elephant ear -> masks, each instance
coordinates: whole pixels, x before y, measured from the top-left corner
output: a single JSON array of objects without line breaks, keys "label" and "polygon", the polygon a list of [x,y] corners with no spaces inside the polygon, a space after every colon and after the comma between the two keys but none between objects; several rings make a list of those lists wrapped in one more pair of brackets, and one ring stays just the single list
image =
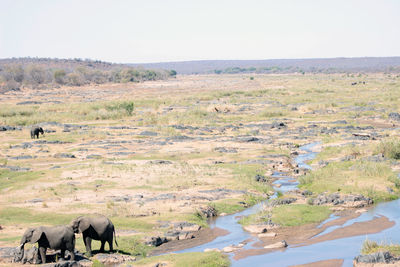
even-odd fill
[{"label": "elephant ear", "polygon": [[82,232],[86,231],[90,226],[90,223],[88,219],[86,218],[81,218],[79,222],[79,231]]},{"label": "elephant ear", "polygon": [[39,229],[35,229],[32,234],[32,237],[30,243],[34,243],[38,242],[40,238],[41,238],[44,233],[43,233],[42,229],[38,228]]}]

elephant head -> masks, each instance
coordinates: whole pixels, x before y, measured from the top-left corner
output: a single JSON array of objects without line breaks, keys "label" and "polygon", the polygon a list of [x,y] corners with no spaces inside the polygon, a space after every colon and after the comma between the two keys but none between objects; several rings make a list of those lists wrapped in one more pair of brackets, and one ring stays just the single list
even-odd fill
[{"label": "elephant head", "polygon": [[44,135],[44,131],[42,127],[39,127],[38,129],[40,134],[41,133],[43,135]]},{"label": "elephant head", "polygon": [[75,234],[76,233],[81,233],[87,230],[91,225],[89,219],[86,217],[85,217],[82,216],[75,219],[71,222],[71,226]]},{"label": "elephant head", "polygon": [[37,228],[28,228],[23,235],[20,242],[20,246],[17,248],[21,251],[18,252],[18,257],[20,257],[22,259],[24,256],[24,245],[29,242],[30,243],[32,244],[38,242],[41,237],[42,237],[43,233],[43,232],[41,229]]}]

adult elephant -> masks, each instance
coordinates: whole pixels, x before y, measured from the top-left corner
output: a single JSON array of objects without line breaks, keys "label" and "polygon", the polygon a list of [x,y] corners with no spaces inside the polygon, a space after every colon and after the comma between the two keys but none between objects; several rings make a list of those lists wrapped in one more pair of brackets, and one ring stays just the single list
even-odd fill
[{"label": "adult elephant", "polygon": [[35,139],[35,136],[38,140],[39,136],[39,132],[40,133],[43,135],[44,135],[44,131],[42,127],[33,127],[31,130],[31,138],[34,139]]},{"label": "adult elephant", "polygon": [[104,252],[104,248],[106,241],[109,245],[109,249],[111,253],[113,250],[113,239],[115,236],[115,243],[118,247],[118,244],[115,235],[115,228],[111,221],[105,216],[100,215],[95,217],[81,216],[75,219],[71,222],[71,226],[75,233],[82,233],[83,239],[88,255],[91,256],[92,254],[91,247],[91,243],[92,239],[101,241],[101,245],[100,252]]},{"label": "adult elephant", "polygon": [[35,228],[28,228],[23,235],[21,239],[20,246],[22,253],[22,258],[24,253],[24,245],[29,242],[30,243],[38,243],[39,252],[37,256],[38,258],[40,256],[42,263],[46,263],[46,252],[47,248],[57,250],[61,250],[61,257],[64,258],[66,249],[70,252],[70,261],[75,259],[74,251],[75,247],[75,235],[72,228],[68,226],[62,226],[48,227],[42,226]]}]

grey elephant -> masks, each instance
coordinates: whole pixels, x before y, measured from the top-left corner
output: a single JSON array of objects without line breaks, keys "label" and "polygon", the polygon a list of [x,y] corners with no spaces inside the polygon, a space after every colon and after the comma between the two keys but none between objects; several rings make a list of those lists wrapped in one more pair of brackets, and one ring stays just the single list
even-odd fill
[{"label": "grey elephant", "polygon": [[27,242],[32,243],[38,243],[39,254],[38,252],[36,262],[39,262],[39,255],[40,253],[41,262],[46,264],[46,252],[47,248],[57,250],[61,250],[61,257],[64,258],[65,256],[65,251],[70,251],[70,260],[74,261],[75,257],[74,251],[75,249],[75,235],[73,229],[69,226],[60,226],[48,227],[43,226],[35,228],[28,228],[23,235],[21,239],[20,246],[21,251],[22,249],[22,257],[24,257],[24,246]]},{"label": "grey elephant", "polygon": [[111,253],[113,250],[113,238],[115,238],[115,243],[118,247],[118,244],[115,235],[115,228],[113,224],[107,217],[100,215],[94,217],[82,216],[78,217],[71,222],[71,226],[75,233],[82,233],[83,239],[86,249],[88,255],[91,256],[92,254],[91,247],[91,243],[92,239],[101,241],[101,245],[100,252],[104,252],[104,248],[106,241],[109,245],[109,249]]},{"label": "grey elephant", "polygon": [[38,140],[39,136],[39,132],[40,133],[43,135],[44,135],[44,131],[42,127],[33,127],[31,130],[31,138],[34,139],[35,139],[35,136]]}]

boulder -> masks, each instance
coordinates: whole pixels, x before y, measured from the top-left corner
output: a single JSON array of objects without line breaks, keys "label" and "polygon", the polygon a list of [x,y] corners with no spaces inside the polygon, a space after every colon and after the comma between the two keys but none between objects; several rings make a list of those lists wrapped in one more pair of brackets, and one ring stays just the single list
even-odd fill
[{"label": "boulder", "polygon": [[264,233],[258,234],[258,238],[262,238],[275,237],[277,236],[277,233],[273,232],[266,232],[268,233]]},{"label": "boulder", "polygon": [[283,248],[287,247],[288,245],[285,240],[282,240],[282,241],[268,245],[264,246],[265,249]]},{"label": "boulder", "polygon": [[247,225],[249,226],[245,226],[244,229],[245,230],[251,233],[257,234],[266,233],[267,231],[267,226],[265,225]]},{"label": "boulder", "polygon": [[98,254],[97,254],[92,258],[97,260],[106,266],[117,266],[125,262],[131,261],[135,261],[136,259],[137,258],[128,255],[118,254],[117,253],[111,254],[100,253]]}]

